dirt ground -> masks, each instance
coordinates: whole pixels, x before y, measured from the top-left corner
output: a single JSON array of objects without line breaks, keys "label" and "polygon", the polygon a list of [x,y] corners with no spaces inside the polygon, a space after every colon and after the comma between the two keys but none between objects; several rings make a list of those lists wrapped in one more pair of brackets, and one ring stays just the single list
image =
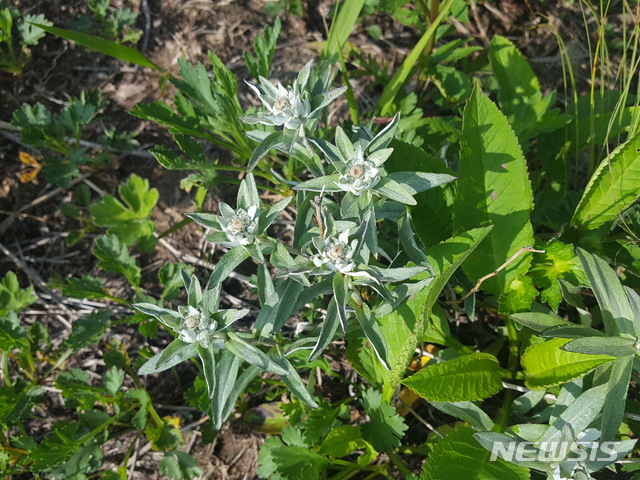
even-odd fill
[{"label": "dirt ground", "polygon": [[[6,124],[22,102],[40,102],[53,109],[84,89],[99,88],[110,102],[103,116],[103,125],[116,125],[120,131],[137,132],[140,145],[135,155],[118,155],[113,168],[83,171],[96,199],[102,193],[114,194],[118,186],[134,172],[150,180],[151,185],[160,190],[160,201],[153,218],[160,233],[184,219],[184,212],[194,210],[192,195],[177,187],[184,174],[163,170],[145,151],[153,145],[173,145],[169,134],[162,128],[127,114],[139,102],[170,101],[173,90],[161,91],[158,73],[129,66],[50,35],[32,50],[32,58],[21,77],[0,73],[0,123],[0,198],[0,275],[16,270],[23,285],[30,281],[42,298],[27,311],[25,322],[45,322],[58,343],[65,338],[74,319],[96,307],[63,299],[49,285],[53,280],[86,274],[96,274],[95,260],[91,253],[92,235],[69,248],[64,245],[65,234],[80,225],[60,212],[60,205],[71,198],[69,192],[53,188],[42,179],[22,184],[18,178],[23,168],[17,156],[24,148]],[[113,0],[113,6],[127,6],[141,13],[136,26],[145,31],[140,45],[147,45],[144,53],[165,71],[177,76],[177,58],[206,63],[209,49],[218,55],[240,80],[249,77],[241,54],[252,49],[253,38],[270,20],[262,0]],[[557,88],[561,66],[552,29],[544,27],[545,20],[569,39],[579,61],[589,59],[580,40],[582,19],[576,9],[567,9],[562,2],[497,1],[480,2],[471,9],[471,23],[455,25],[461,34],[475,37],[480,45],[487,43],[495,32],[509,36],[523,51],[548,89]],[[187,367],[174,384],[160,383],[158,379],[148,378],[148,388],[163,415],[179,415],[183,420],[188,448],[205,472],[204,478],[226,480],[249,480],[255,477],[257,453],[263,437],[238,420],[229,423],[212,443],[202,444],[197,412],[184,404],[183,393],[196,373]],[[288,79],[315,54],[317,43],[326,38],[325,23],[333,3],[322,0],[303,1],[303,17],[283,14],[281,39],[273,63],[273,78]],[[160,287],[153,279],[163,262],[208,259],[211,253],[198,226],[192,224],[168,236],[153,253],[137,259],[142,266],[145,293],[158,295]],[[379,13],[365,20],[352,39],[362,50],[386,59],[392,70],[416,41],[419,33],[394,22]],[[65,27],[86,10],[86,0],[13,0],[24,13],[42,13],[57,26]],[[139,443],[134,479],[158,478],[157,466],[162,456]],[[105,346],[103,342],[97,351],[80,351],[69,360],[69,365],[100,373]],[[132,439],[124,437],[105,446],[106,467],[117,466]],[[133,328],[110,332],[135,352],[145,340]],[[235,196],[234,188],[221,188],[210,197],[206,206],[213,209],[215,202]],[[381,26],[382,37],[376,41],[366,34],[365,27],[374,24]],[[114,276],[106,282],[115,295],[124,288]],[[241,298],[246,294],[230,280],[228,292]],[[239,81],[247,105],[252,101],[245,86]],[[376,94],[360,86],[363,100]],[[85,139],[92,141],[101,133],[98,128]],[[211,149],[212,158],[228,154]],[[345,376],[351,375],[345,364],[340,366]],[[546,20],[535,13],[540,10],[548,16]],[[58,408],[59,415],[63,418],[65,409]],[[37,437],[46,432],[31,432]]]}]

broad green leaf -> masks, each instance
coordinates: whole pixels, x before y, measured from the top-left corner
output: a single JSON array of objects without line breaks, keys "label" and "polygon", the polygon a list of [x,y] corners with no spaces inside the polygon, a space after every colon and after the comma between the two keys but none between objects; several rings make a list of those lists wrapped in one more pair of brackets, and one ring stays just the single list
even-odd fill
[{"label": "broad green leaf", "polygon": [[577,207],[573,217],[571,223],[584,230],[593,230],[617,218],[640,197],[640,133],[617,148],[606,158],[602,161],[592,176]]},{"label": "broad green leaf", "polygon": [[361,427],[353,425],[343,425],[339,427],[331,430],[323,442],[320,449],[320,453],[326,455],[338,458],[343,457],[361,448],[373,448],[362,436]]},{"label": "broad green leaf", "polygon": [[543,343],[535,344],[527,348],[521,359],[521,363],[526,375],[525,385],[534,390],[539,390],[564,383],[582,376],[601,365],[614,360],[616,358],[605,355],[587,355],[565,351],[560,348],[570,340],[564,339],[551,339]]},{"label": "broad green leaf", "polygon": [[[464,111],[463,133],[461,140],[461,156],[456,198],[453,210],[454,229],[460,231],[484,225],[495,225],[494,229],[463,266],[465,272],[473,282],[496,269],[504,263],[522,247],[533,245],[533,233],[529,218],[533,204],[531,186],[527,176],[526,163],[516,137],[506,119],[492,102],[476,87]],[[481,286],[484,290],[497,295],[505,293],[513,281],[528,270],[531,256],[524,254],[514,261],[499,274],[485,281]]]},{"label": "broad green leaf", "polygon": [[460,427],[436,443],[427,460],[423,472],[423,480],[520,480],[530,479],[529,469],[505,461],[500,458],[491,459],[491,452],[482,447],[473,436],[474,430],[468,427]]},{"label": "broad green leaf", "polygon": [[423,398],[440,402],[454,402],[482,400],[495,394],[503,388],[501,378],[504,372],[496,358],[491,355],[483,353],[475,353],[447,361],[426,366],[402,382]]},{"label": "broad green leaf", "polygon": [[31,24],[49,33],[74,42],[86,48],[97,51],[109,56],[145,67],[155,69],[160,69],[156,65],[139,51],[123,45],[111,42],[95,36],[42,24],[33,23]]},{"label": "broad green leaf", "polygon": [[490,227],[473,230],[452,238],[433,247],[427,256],[429,262],[435,270],[436,278],[421,292],[404,302],[391,313],[382,317],[379,322],[386,341],[388,350],[388,362],[393,370],[385,380],[385,400],[390,401],[393,391],[404,375],[405,370],[413,355],[416,345],[423,340],[424,333],[428,328],[428,320],[431,316],[431,310],[448,281],[460,265],[475,249],[490,231]]},{"label": "broad green leaf", "polygon": [[162,460],[158,466],[158,471],[171,480],[194,480],[202,477],[203,473],[202,469],[198,465],[198,461],[192,456],[187,453],[177,450],[172,451],[166,451]]}]

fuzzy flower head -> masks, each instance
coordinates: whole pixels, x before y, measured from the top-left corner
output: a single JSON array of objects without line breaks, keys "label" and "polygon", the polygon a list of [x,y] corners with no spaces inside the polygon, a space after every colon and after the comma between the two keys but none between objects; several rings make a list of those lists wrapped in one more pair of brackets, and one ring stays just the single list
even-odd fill
[{"label": "fuzzy flower head", "polygon": [[336,185],[341,189],[359,196],[365,191],[369,190],[379,182],[380,178],[380,167],[368,159],[365,159],[363,147],[359,145],[355,147],[354,156],[348,159],[345,163]]},{"label": "fuzzy flower head", "polygon": [[328,270],[333,271],[338,271],[344,274],[352,272],[355,265],[353,257],[358,243],[355,239],[349,244],[349,230],[347,229],[336,236],[330,236],[324,240],[319,237],[313,239],[314,245],[318,251],[311,259],[316,267],[323,267]]},{"label": "fuzzy flower head", "polygon": [[285,87],[278,83],[275,87],[268,79],[260,78],[260,89],[250,83],[249,85],[257,94],[267,111],[263,116],[261,123],[277,126],[282,126],[286,129],[294,130],[299,128],[304,122],[311,112],[311,107],[309,99],[309,94],[300,90],[297,81],[290,87]]},{"label": "fuzzy flower head", "polygon": [[300,71],[297,77],[291,86],[286,87],[279,83],[275,84],[263,77],[259,77],[258,85],[247,82],[248,86],[255,92],[266,111],[242,116],[241,120],[249,124],[261,124],[282,127],[286,130],[298,130],[303,134],[307,121],[318,117],[321,109],[329,104],[345,91],[346,87],[329,90],[330,69],[326,69],[317,75],[312,76],[312,62],[308,62]]},{"label": "fuzzy flower head", "polygon": [[214,319],[210,318],[203,312],[201,308],[189,305],[188,307],[179,307],[179,312],[183,317],[175,329],[179,339],[187,343],[193,343],[197,342],[205,348],[209,347],[211,337],[216,330],[218,325]]},{"label": "fuzzy flower head", "polygon": [[225,203],[221,203],[219,208],[222,215],[218,218],[222,230],[226,235],[230,243],[234,245],[247,245],[252,243],[255,239],[255,234],[258,224],[258,205],[252,205],[245,211],[242,207],[235,210]]}]

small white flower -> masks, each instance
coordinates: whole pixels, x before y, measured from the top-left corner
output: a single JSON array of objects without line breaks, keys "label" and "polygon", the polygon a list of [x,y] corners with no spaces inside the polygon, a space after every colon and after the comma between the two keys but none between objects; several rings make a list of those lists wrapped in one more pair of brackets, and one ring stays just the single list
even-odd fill
[{"label": "small white flower", "polygon": [[235,211],[225,204],[221,203],[220,208],[222,215],[219,219],[220,224],[224,232],[231,243],[238,245],[247,245],[252,243],[255,239],[255,233],[258,223],[258,207],[253,205],[246,210],[240,208]]},{"label": "small white flower", "polygon": [[340,175],[339,179],[336,183],[338,187],[345,191],[349,192],[359,196],[365,191],[369,190],[377,184],[380,179],[380,169],[372,162],[364,158],[363,148],[358,145],[355,150],[355,156],[347,161],[344,170]]},{"label": "small white flower", "polygon": [[183,317],[177,331],[179,339],[187,343],[199,343],[207,349],[210,343],[211,336],[215,331],[217,327],[217,322],[206,317],[204,313],[199,309],[189,305],[187,311],[183,313]]},{"label": "small white flower", "polygon": [[324,243],[317,254],[312,257],[313,262],[316,267],[324,267],[334,271],[338,271],[344,274],[349,273],[353,270],[355,263],[352,257],[357,245],[357,240],[353,240],[350,245],[348,244],[349,234],[349,230],[345,230],[339,235],[337,239],[334,237],[330,237],[323,242]]},{"label": "small white flower", "polygon": [[263,80],[261,89],[250,83],[247,83],[259,97],[267,111],[262,117],[260,123],[277,126],[282,126],[287,129],[298,129],[310,115],[311,111],[311,105],[309,99],[309,94],[299,89],[297,81],[290,87],[284,87],[279,83],[275,86],[271,84],[264,84],[269,80]]}]

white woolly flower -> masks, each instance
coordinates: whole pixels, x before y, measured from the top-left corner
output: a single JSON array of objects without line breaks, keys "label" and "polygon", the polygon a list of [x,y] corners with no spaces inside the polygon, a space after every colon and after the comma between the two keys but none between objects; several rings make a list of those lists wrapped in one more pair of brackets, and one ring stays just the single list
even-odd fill
[{"label": "white woolly flower", "polygon": [[297,81],[290,87],[284,87],[279,83],[275,86],[270,83],[267,85],[268,80],[264,80],[261,84],[262,90],[250,83],[248,84],[260,98],[267,111],[258,123],[277,126],[282,126],[286,129],[298,129],[310,115],[311,111],[311,106],[308,93],[299,91]]},{"label": "white woolly flower", "polygon": [[339,179],[336,183],[338,187],[345,191],[352,193],[359,196],[365,191],[369,190],[377,184],[380,179],[380,169],[372,162],[364,158],[363,150],[361,146],[357,146],[355,150],[355,156],[347,161],[344,171],[340,175]]},{"label": "white woolly flower", "polygon": [[188,308],[184,314],[177,331],[179,339],[187,343],[193,343],[198,342],[205,348],[209,347],[211,336],[215,331],[217,327],[217,321],[207,318],[201,310],[192,306],[188,306]]},{"label": "white woolly flower", "polygon": [[220,208],[222,215],[219,219],[220,225],[230,242],[237,245],[247,245],[253,243],[255,238],[255,234],[258,224],[258,206],[252,205],[246,211],[240,207],[235,211],[225,204],[220,203]]},{"label": "white woolly flower", "polygon": [[311,258],[316,267],[324,267],[334,271],[338,271],[344,274],[350,273],[353,270],[355,263],[352,257],[357,245],[357,240],[353,240],[350,245],[348,244],[349,238],[349,230],[344,230],[337,238],[331,237],[323,241],[318,253]]}]

